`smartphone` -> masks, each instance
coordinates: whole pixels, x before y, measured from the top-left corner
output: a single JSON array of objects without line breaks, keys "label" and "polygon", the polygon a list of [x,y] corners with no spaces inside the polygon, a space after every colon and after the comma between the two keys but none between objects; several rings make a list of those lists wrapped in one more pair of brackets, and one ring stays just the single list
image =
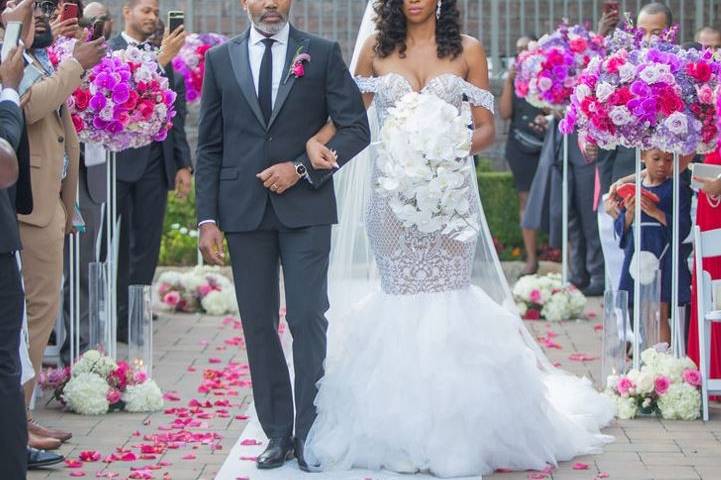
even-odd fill
[{"label": "smartphone", "polygon": [[174,32],[177,28],[184,25],[184,11],[168,11],[168,21],[167,23],[170,33]]},{"label": "smartphone", "polygon": [[79,17],[79,9],[77,4],[73,3],[63,3],[63,9],[61,15],[61,21],[64,21],[70,19]]},{"label": "smartphone", "polygon": [[11,50],[19,45],[20,36],[22,31],[23,22],[12,21],[8,23],[5,31],[2,48],[0,55],[0,61],[5,61]]},{"label": "smartphone", "polygon": [[618,13],[619,11],[619,2],[614,0],[606,0],[603,5],[603,13],[605,14],[614,13]]},{"label": "smartphone", "polygon": [[105,21],[103,20],[97,20],[93,23],[92,28],[91,41],[96,40],[104,36],[104,31]]}]

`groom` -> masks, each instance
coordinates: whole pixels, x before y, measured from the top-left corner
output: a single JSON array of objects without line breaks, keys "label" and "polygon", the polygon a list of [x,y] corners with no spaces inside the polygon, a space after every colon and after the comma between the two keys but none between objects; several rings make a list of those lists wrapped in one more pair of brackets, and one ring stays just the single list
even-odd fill
[{"label": "groom", "polygon": [[[338,131],[327,147],[337,152],[337,169],[369,144],[370,136],[363,100],[343,60],[338,44],[298,31],[287,23],[292,0],[241,0],[252,24],[247,32],[207,53],[199,128],[196,190],[201,252],[209,264],[224,264],[223,235],[227,238],[252,377],[255,405],[261,425],[269,439],[268,447],[257,459],[258,469],[280,468],[294,451],[301,469],[308,470],[303,454],[305,440],[316,415],[314,403],[326,353],[327,277],[332,224],[337,221],[332,175],[335,169],[314,169],[305,153],[306,143],[330,118]],[[293,390],[277,331],[279,319],[279,266],[283,268],[288,324],[292,334],[295,371],[295,440]]]}]

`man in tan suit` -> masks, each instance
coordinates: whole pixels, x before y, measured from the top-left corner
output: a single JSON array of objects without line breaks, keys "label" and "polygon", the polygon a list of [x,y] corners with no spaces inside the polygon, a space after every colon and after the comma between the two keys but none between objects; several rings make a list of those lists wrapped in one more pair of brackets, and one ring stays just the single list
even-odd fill
[{"label": "man in tan suit", "polygon": [[[40,72],[41,76],[24,97],[27,101],[24,108],[30,149],[31,178],[34,208],[31,215],[19,215],[23,270],[27,300],[27,311],[30,340],[30,357],[36,373],[41,370],[44,350],[58,315],[63,267],[63,253],[64,237],[72,230],[79,171],[79,141],[69,113],[65,105],[67,99],[80,84],[84,72],[99,63],[106,51],[103,38],[90,42],[77,44],[72,57],[60,64],[56,72],[49,61],[46,49],[53,41],[49,18],[53,13],[47,2],[35,3],[35,39],[28,53],[26,72]],[[29,419],[30,446],[47,449],[55,448],[72,436],[66,432],[48,430]],[[35,385],[34,380],[25,384],[26,401],[29,402]]]}]

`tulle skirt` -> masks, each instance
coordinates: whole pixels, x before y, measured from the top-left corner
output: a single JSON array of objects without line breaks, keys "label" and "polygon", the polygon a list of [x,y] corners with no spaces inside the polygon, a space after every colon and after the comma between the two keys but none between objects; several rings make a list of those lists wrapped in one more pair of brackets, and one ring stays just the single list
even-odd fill
[{"label": "tulle skirt", "polygon": [[353,468],[386,469],[398,472],[426,471],[441,477],[467,476],[491,473],[500,467],[518,470],[541,469],[583,454],[600,453],[603,445],[614,439],[599,432],[615,416],[613,403],[594,389],[589,381],[540,366],[536,354],[525,342],[511,313],[497,305],[480,289],[472,286],[464,290],[403,296],[374,293],[355,306],[341,321],[344,328],[342,342],[333,336],[327,367],[316,401],[318,416],[306,442],[306,458],[326,470],[345,470]]}]

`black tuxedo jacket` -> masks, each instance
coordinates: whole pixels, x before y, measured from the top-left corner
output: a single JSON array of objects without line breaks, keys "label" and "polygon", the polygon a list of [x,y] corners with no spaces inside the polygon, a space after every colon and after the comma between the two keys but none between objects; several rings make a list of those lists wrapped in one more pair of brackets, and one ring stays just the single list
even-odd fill
[{"label": "black tuxedo jacket", "polygon": [[0,104],[0,136],[9,142],[16,152],[19,164],[19,175],[17,183],[12,187],[0,190],[0,253],[10,253],[21,249],[17,220],[17,214],[31,214],[33,206],[30,178],[29,146],[22,112],[20,108],[12,102],[3,100]]},{"label": "black tuxedo jacket", "polygon": [[[249,31],[207,52],[200,118],[196,172],[196,196],[199,221],[214,220],[224,232],[245,232],[257,229],[263,217],[267,202],[271,202],[276,215],[286,227],[296,228],[337,223],[337,213],[332,177],[333,171],[314,171],[305,153],[306,143],[330,118],[338,131],[328,146],[338,152],[338,163],[343,166],[370,143],[370,135],[367,116],[360,92],[345,64],[338,44],[297,30],[291,26],[283,74],[270,120],[266,122],[260,108],[251,71],[248,48]],[[308,169],[313,184],[303,180],[281,195],[270,193],[255,175],[272,165],[290,161],[301,161]],[[298,78],[287,73],[297,51],[307,53],[312,58],[305,66],[304,75]]]}]

